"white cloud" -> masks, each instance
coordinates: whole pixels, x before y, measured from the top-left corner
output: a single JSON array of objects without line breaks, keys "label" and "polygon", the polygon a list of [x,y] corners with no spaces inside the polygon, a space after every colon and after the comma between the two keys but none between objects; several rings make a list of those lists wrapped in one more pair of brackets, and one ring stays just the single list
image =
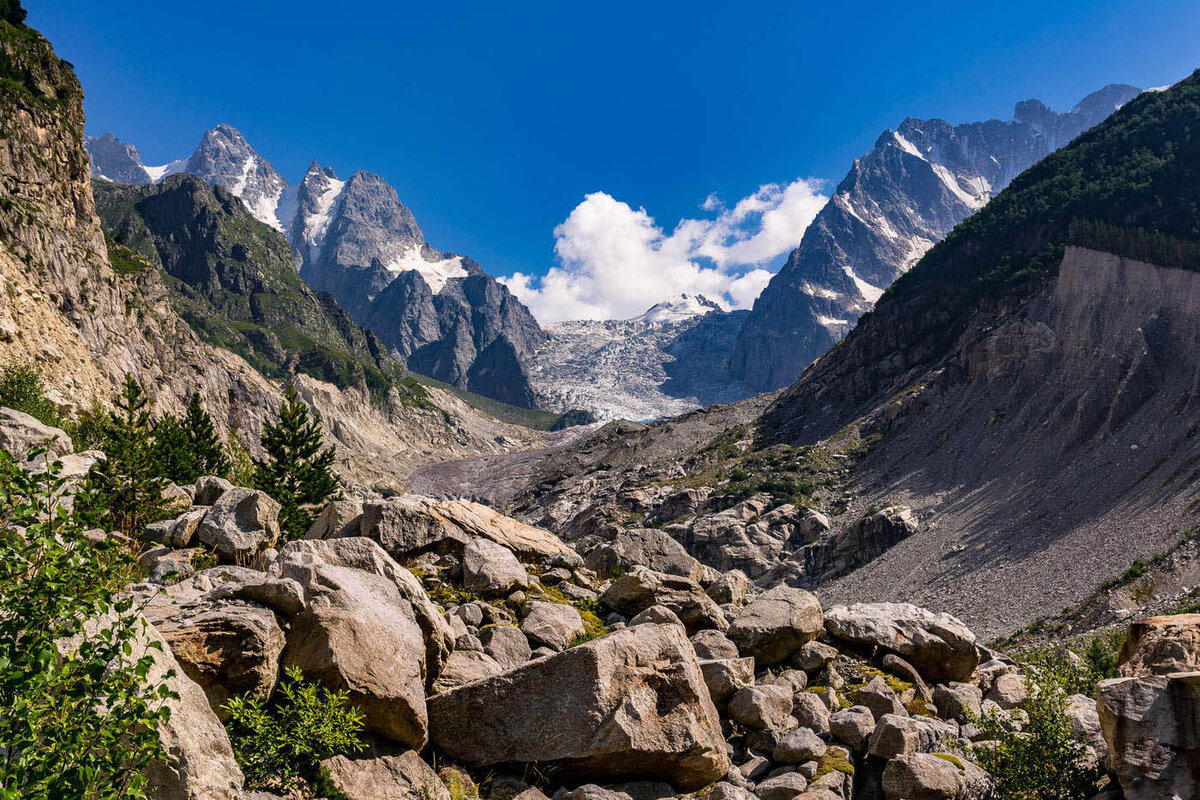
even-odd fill
[{"label": "white cloud", "polygon": [[627,318],[638,315],[655,303],[681,293],[702,294],[729,308],[748,308],[772,276],[762,266],[798,245],[804,231],[828,198],[819,193],[819,182],[799,180],[786,185],[768,184],[728,209],[714,193],[701,206],[715,217],[681,220],[669,236],[642,207],[637,210],[603,192],[590,193],[554,231],[558,264],[540,278],[520,273],[502,280],[532,311],[541,322],[575,319]]}]

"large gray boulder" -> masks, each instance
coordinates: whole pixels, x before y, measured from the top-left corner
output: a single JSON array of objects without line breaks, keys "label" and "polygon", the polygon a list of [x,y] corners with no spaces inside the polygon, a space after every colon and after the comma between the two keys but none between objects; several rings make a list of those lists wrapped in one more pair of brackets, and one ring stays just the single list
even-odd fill
[{"label": "large gray boulder", "polygon": [[728,625],[720,608],[700,587],[696,582],[688,578],[660,573],[643,566],[637,566],[613,581],[600,598],[606,606],[627,617],[632,617],[654,605],[664,606],[676,614],[691,634],[703,629],[725,630]]},{"label": "large gray boulder", "polygon": [[285,644],[285,637],[273,611],[258,604],[245,602],[213,602],[187,605],[177,614],[155,623],[185,673],[203,689],[214,712],[223,717],[222,707],[235,696],[246,696],[264,702],[274,689],[280,672],[279,660]]},{"label": "large gray boulder", "polygon": [[778,664],[787,660],[805,644],[815,639],[822,626],[822,610],[816,597],[805,591],[786,586],[779,586],[765,592],[746,606],[734,620],[727,634],[738,647],[742,655],[754,657],[760,667]]},{"label": "large gray boulder", "polygon": [[882,783],[884,797],[888,800],[980,800],[987,795],[990,782],[986,773],[975,764],[959,757],[921,753],[901,755],[889,761],[883,772]]},{"label": "large gray boulder", "polygon": [[442,692],[464,685],[473,681],[499,674],[506,668],[483,650],[458,649],[451,653],[432,688],[434,692]]},{"label": "large gray boulder", "polygon": [[895,653],[908,661],[929,681],[969,681],[980,661],[980,655],[975,636],[960,620],[948,614],[938,613],[907,603],[860,603],[849,606],[835,606],[825,611],[825,628],[831,637],[857,648]]},{"label": "large gray boulder", "polygon": [[1200,671],[1162,675],[1118,678],[1099,682],[1096,690],[1097,712],[1114,771],[1128,800],[1149,800],[1153,798],[1200,798],[1200,693]]},{"label": "large gray boulder", "polygon": [[24,461],[30,448],[44,446],[47,439],[53,440],[47,447],[47,454],[51,459],[74,452],[74,445],[68,434],[61,429],[44,424],[28,414],[5,407],[0,407],[0,448],[10,454],[18,461]]},{"label": "large gray boulder", "polygon": [[474,538],[484,538],[499,544],[528,561],[539,561],[557,556],[577,560],[578,556],[550,532],[527,525],[483,505],[464,500],[438,501],[429,498],[407,495],[365,504],[360,522],[360,534],[377,542],[395,559],[402,561],[425,552],[450,553],[460,555],[464,546]]},{"label": "large gray boulder", "polygon": [[354,499],[338,499],[328,503],[309,528],[304,538],[309,540],[354,537],[360,535],[359,526],[363,512],[363,503]]},{"label": "large gray boulder", "polygon": [[534,601],[530,606],[530,610],[521,624],[520,630],[534,646],[544,646],[556,651],[564,650],[573,640],[585,634],[585,630],[581,616],[575,608],[563,604],[539,601]]},{"label": "large gray boulder", "polygon": [[[233,800],[240,797],[244,777],[234,757],[226,730],[212,710],[203,690],[188,677],[160,633],[142,617],[139,624],[129,660],[149,656],[153,661],[144,681],[149,685],[162,684],[175,695],[163,701],[171,714],[158,725],[159,742],[167,757],[148,766],[144,773],[148,781],[147,796],[163,800]],[[61,653],[76,652],[85,637],[94,637],[114,623],[115,617],[111,614],[86,622],[82,634],[56,643]]]},{"label": "large gray boulder", "polygon": [[1133,622],[1129,627],[1127,636],[1118,659],[1118,671],[1121,676],[1134,677],[1200,671],[1200,614],[1182,614],[1150,618]]},{"label": "large gray boulder", "polygon": [[261,551],[274,545],[279,536],[278,516],[280,509],[279,503],[261,491],[236,487],[221,494],[205,515],[196,530],[197,539],[208,547],[223,561],[232,563],[249,562]]},{"label": "large gray boulder", "polygon": [[382,576],[394,584],[401,597],[411,606],[413,615],[421,631],[425,643],[427,684],[432,684],[453,647],[454,638],[442,613],[426,594],[419,580],[408,570],[400,566],[377,543],[361,537],[328,540],[296,541],[286,544],[271,569],[274,574],[293,579],[304,587],[319,582],[319,568],[326,566],[342,567]]},{"label": "large gray boulder", "polygon": [[623,776],[663,778],[682,790],[694,790],[719,779],[730,769],[719,719],[709,696],[691,646],[682,630],[672,625],[644,625],[619,631],[547,658],[535,660],[513,670],[431,697],[429,703],[432,741],[443,753],[463,764],[475,767],[532,763],[561,770],[575,781],[601,775],[607,782]]},{"label": "large gray boulder", "polygon": [[585,560],[587,567],[602,575],[613,575],[641,565],[657,572],[684,577],[699,582],[705,571],[700,562],[690,555],[681,544],[662,531],[654,529],[633,529],[622,531],[611,541],[596,548],[586,555]]},{"label": "large gray boulder", "polygon": [[517,628],[507,625],[494,625],[480,630],[479,637],[485,653],[489,655],[506,669],[510,669],[528,661],[532,651],[527,636]]},{"label": "large gray boulder", "polygon": [[793,693],[789,687],[776,685],[757,685],[740,689],[730,698],[728,713],[732,719],[750,728],[773,730],[783,730],[794,725],[795,721],[791,714],[793,706]]},{"label": "large gray boulder", "polygon": [[427,647],[411,601],[404,596],[390,577],[315,558],[315,554],[288,549],[295,545],[326,545],[357,540],[345,540],[292,542],[280,556],[284,576],[297,580],[306,592],[306,607],[292,618],[282,663],[299,667],[308,678],[317,680],[330,689],[347,692],[350,702],[364,712],[366,728],[417,750],[425,745],[427,733],[425,693],[427,674]]},{"label": "large gray boulder", "polygon": [[348,800],[451,800],[451,794],[433,769],[412,750],[399,755],[367,759],[352,759],[345,756],[338,756],[322,761],[320,765],[322,774]]},{"label": "large gray boulder", "polygon": [[212,506],[226,492],[234,488],[232,483],[226,479],[216,476],[202,476],[196,480],[194,486],[193,503],[198,506]]},{"label": "large gray boulder", "polygon": [[511,551],[501,545],[486,539],[475,539],[464,545],[462,558],[463,588],[487,596],[502,596],[529,585],[529,577],[525,569]]}]

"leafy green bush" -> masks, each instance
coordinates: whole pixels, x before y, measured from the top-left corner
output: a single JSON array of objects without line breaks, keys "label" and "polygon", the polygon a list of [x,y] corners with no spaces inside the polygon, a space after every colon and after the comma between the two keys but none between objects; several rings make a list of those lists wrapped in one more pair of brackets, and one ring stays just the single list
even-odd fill
[{"label": "leafy green bush", "polygon": [[61,426],[62,420],[56,408],[47,398],[45,387],[40,370],[29,362],[13,360],[0,367],[0,405],[28,414],[45,424],[57,427]]},{"label": "leafy green bush", "polygon": [[279,521],[286,538],[290,540],[302,537],[313,523],[313,515],[306,507],[320,504],[340,496],[339,485],[332,472],[335,455],[334,447],[324,449],[319,416],[310,414],[308,407],[299,400],[294,385],[289,385],[276,423],[266,425],[260,439],[268,458],[255,464],[255,486],[279,502],[281,506]]},{"label": "leafy green bush", "polygon": [[306,682],[297,666],[287,668],[285,679],[270,704],[242,696],[232,699],[223,707],[231,718],[227,726],[236,757],[245,775],[248,788],[292,790],[317,777],[319,761],[337,755],[361,751],[364,746],[359,738],[364,719],[361,711],[348,705],[346,694],[320,688],[314,683]]},{"label": "leafy green bush", "polygon": [[[0,710],[0,740],[5,746],[5,758],[0,759],[0,798],[104,798],[145,797],[145,769],[163,757],[156,726],[170,714],[163,702],[172,695],[165,682],[170,674],[151,681],[152,650],[161,646],[142,637],[145,621],[134,612],[131,601],[116,594],[133,575],[132,557],[111,543],[91,544],[58,502],[64,483],[57,463],[34,477],[22,472],[7,453],[0,452]],[[86,627],[87,620],[105,620]]]},{"label": "leafy green bush", "polygon": [[1099,771],[1088,763],[1086,747],[1075,738],[1071,721],[1067,714],[1067,692],[1052,672],[1030,668],[1026,673],[1027,698],[1023,706],[1029,721],[1019,724],[1007,713],[995,710],[975,719],[988,740],[972,748],[977,761],[994,779],[996,796],[1016,800],[1085,800],[1095,794]]}]

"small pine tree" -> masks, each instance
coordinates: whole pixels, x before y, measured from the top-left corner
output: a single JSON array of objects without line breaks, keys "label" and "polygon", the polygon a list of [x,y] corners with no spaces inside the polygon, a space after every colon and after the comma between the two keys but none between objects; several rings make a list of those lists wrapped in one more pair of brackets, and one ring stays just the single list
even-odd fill
[{"label": "small pine tree", "polygon": [[231,460],[223,448],[210,415],[202,406],[199,393],[193,392],[181,425],[187,434],[196,464],[197,473],[183,482],[190,483],[203,475],[227,476],[232,468]]},{"label": "small pine tree", "polygon": [[302,537],[312,523],[314,517],[306,507],[323,503],[340,495],[339,485],[332,471],[335,453],[334,447],[324,449],[318,415],[310,413],[308,407],[299,400],[294,386],[289,385],[279,413],[278,422],[265,427],[260,440],[268,458],[255,464],[255,485],[281,503],[280,524],[288,540]]},{"label": "small pine tree", "polygon": [[153,468],[156,475],[179,483],[191,483],[198,477],[195,457],[188,434],[177,418],[167,415],[153,424],[153,441],[151,448]]},{"label": "small pine tree", "polygon": [[105,457],[94,466],[90,474],[86,494],[92,507],[88,511],[92,522],[108,530],[114,530],[136,535],[149,523],[161,518],[165,502],[162,494],[165,482],[158,474],[153,454],[153,432],[147,407],[148,401],[136,379],[127,375],[116,412],[109,416],[104,425],[104,438]]}]

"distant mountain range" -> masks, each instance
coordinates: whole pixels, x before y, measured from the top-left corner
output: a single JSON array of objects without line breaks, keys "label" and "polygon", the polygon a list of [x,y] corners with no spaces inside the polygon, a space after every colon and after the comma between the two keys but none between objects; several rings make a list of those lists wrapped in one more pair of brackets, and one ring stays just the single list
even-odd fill
[{"label": "distant mountain range", "polygon": [[755,302],[730,359],[730,374],[756,392],[785,387],[851,329],[857,319],[871,308],[887,288],[957,224],[980,209],[1020,173],[1098,123],[1142,91],[1134,86],[1110,85],[1090,95],[1066,113],[1056,113],[1036,99],[1017,103],[1013,119],[951,125],[941,119],[907,119],[895,130],[883,131],[872,150],[857,160],[805,234],[801,242]]},{"label": "distant mountain range", "polygon": [[299,184],[293,187],[231,126],[222,124],[206,132],[191,157],[158,167],[143,165],[137,148],[109,134],[86,139],[94,177],[135,185],[154,184],[179,171],[191,174],[240,198],[254,218],[283,232],[291,245],[298,274],[316,291],[327,291],[361,324],[368,328],[409,368],[444,382],[515,405],[532,409],[535,399],[524,363],[546,336],[526,308],[470,258],[440,252],[427,243],[413,214],[384,179],[361,170],[340,180],[331,168],[313,163]]},{"label": "distant mountain range", "polygon": [[564,411],[581,407],[603,417],[657,418],[715,402],[729,402],[787,385],[851,329],[891,284],[961,221],[977,211],[1024,170],[1102,120],[1141,91],[1133,86],[1109,85],[1060,114],[1035,99],[1017,103],[1013,119],[951,125],[943,120],[906,119],[897,129],[882,132],[871,151],[856,160],[830,200],[749,312],[727,313],[709,299],[684,295],[657,304],[632,320],[564,322],[542,328],[520,302],[470,258],[438,251],[427,242],[416,219],[384,179],[361,170],[344,179],[314,161],[298,185],[292,186],[228,124],[209,130],[191,157],[147,168],[135,147],[107,134],[86,140],[94,176],[131,184],[152,184],[180,171],[190,173],[241,198],[255,218],[283,232],[292,248],[298,272],[313,289],[328,292],[410,369],[514,405]]}]

